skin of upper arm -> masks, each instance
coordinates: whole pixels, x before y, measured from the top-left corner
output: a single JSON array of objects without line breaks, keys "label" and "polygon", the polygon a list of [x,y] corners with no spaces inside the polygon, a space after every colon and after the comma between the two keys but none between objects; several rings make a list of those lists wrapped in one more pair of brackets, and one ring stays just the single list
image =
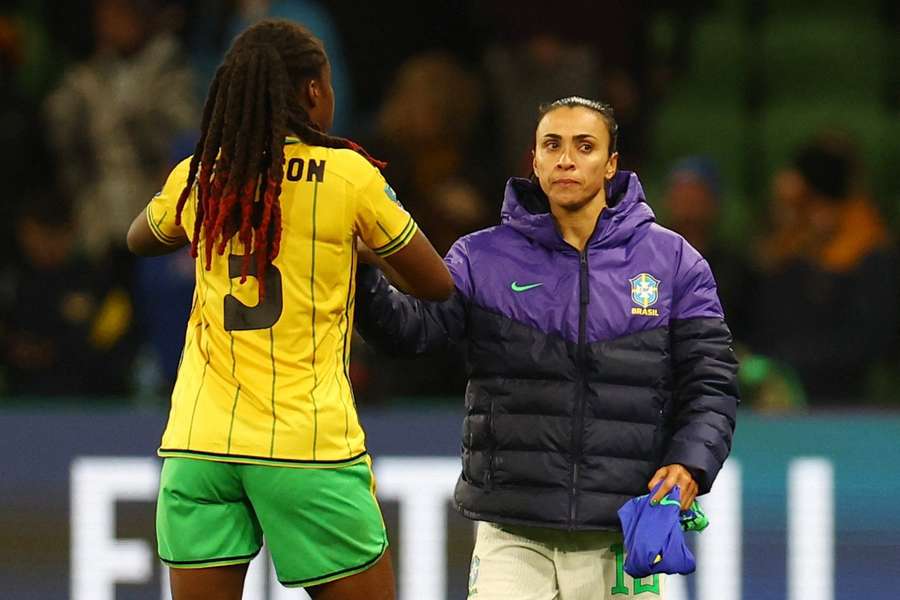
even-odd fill
[{"label": "skin of upper arm", "polygon": [[134,219],[127,234],[127,247],[135,255],[148,257],[168,254],[178,250],[188,243],[187,237],[182,233],[177,242],[172,244],[164,243],[155,236],[151,230],[147,220],[146,207]]},{"label": "skin of upper arm", "polygon": [[434,249],[430,242],[421,231],[416,231],[409,243],[399,250],[383,259],[387,264],[399,274],[410,293],[424,300],[441,301],[448,299],[454,290],[454,282],[444,262]]}]

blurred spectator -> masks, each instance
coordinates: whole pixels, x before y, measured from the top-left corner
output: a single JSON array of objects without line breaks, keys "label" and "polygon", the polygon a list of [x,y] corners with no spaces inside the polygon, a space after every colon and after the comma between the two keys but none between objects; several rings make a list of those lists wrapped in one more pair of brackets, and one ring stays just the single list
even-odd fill
[{"label": "blurred spectator", "polygon": [[574,44],[551,34],[541,33],[520,43],[496,46],[488,50],[485,65],[495,110],[498,116],[499,138],[502,142],[502,171],[508,175],[526,175],[531,173],[531,153],[534,143],[532,136],[537,117],[534,107],[553,99],[574,95],[590,98],[603,97],[599,61],[591,46]]},{"label": "blurred spectator", "polygon": [[22,2],[19,7],[0,14],[0,57],[0,62],[6,63],[5,68],[12,66],[12,75],[6,83],[16,88],[16,93],[33,101],[37,100],[48,91],[64,64],[55,44],[52,40],[52,32],[48,31],[46,25],[48,17],[40,3]]},{"label": "blurred spectator", "polygon": [[743,250],[718,236],[721,220],[722,206],[727,197],[723,192],[720,174],[717,166],[713,160],[707,157],[696,156],[683,159],[674,166],[667,177],[667,185],[663,201],[663,208],[667,219],[665,225],[680,234],[707,259],[717,283],[720,298],[730,327],[736,340],[744,342],[749,332],[748,322],[750,317],[755,275]]},{"label": "blurred spectator", "polygon": [[[326,2],[329,12],[334,18],[345,43],[348,75],[352,83],[359,126],[367,126],[377,109],[379,102],[386,97],[393,84],[398,67],[406,60],[421,53],[442,50],[451,52],[455,58],[470,66],[478,64],[481,58],[485,36],[485,9],[492,3],[469,0],[453,2],[423,2],[419,0],[392,0],[388,2]],[[352,130],[351,135],[358,135],[358,131]]]},{"label": "blurred spectator", "polygon": [[[389,163],[386,173],[404,206],[412,213],[439,253],[444,254],[459,237],[496,222],[499,216],[485,205],[483,191],[489,184],[482,157],[484,148],[478,138],[482,122],[482,92],[478,80],[451,55],[443,52],[433,52],[413,57],[400,67],[376,118],[375,137],[369,144],[377,156],[387,159]],[[350,373],[356,394],[367,403],[414,396],[446,397],[463,392],[465,385],[464,365],[457,352],[445,352],[428,357],[426,365],[411,370],[407,360],[375,356],[356,335]]]},{"label": "blurred spectator", "polygon": [[758,276],[743,249],[719,236],[723,203],[727,201],[718,167],[712,158],[692,155],[677,162],[667,176],[662,208],[666,218],[664,224],[680,234],[707,259],[717,283],[719,296],[730,328],[733,334],[740,365],[739,377],[744,404],[760,412],[779,413],[795,411],[806,406],[805,394],[801,382],[791,367],[774,359],[750,352],[746,345],[751,333],[751,322]]},{"label": "blurred spectator", "polygon": [[478,80],[447,53],[431,53],[414,57],[401,66],[377,117],[375,138],[371,145],[375,152],[390,162],[386,173],[407,209],[412,212],[439,252],[443,254],[456,239],[493,221],[495,216],[486,210],[482,192],[488,180],[479,149],[473,147],[480,123],[482,95]]},{"label": "blurred spectator", "polygon": [[755,312],[752,341],[753,349],[782,360],[796,369],[813,405],[857,402],[865,398],[868,369],[887,354],[896,341],[898,314],[898,259],[894,243],[872,200],[860,189],[855,147],[836,135],[816,139],[799,150],[789,166],[774,178],[773,229],[760,247],[760,260],[765,273],[754,294]]},{"label": "blurred spectator", "polygon": [[24,26],[25,21],[18,17],[0,16],[0,146],[2,153],[0,164],[0,179],[4,186],[4,196],[0,201],[0,269],[15,256],[14,226],[16,209],[21,205],[20,197],[46,177],[47,166],[46,153],[39,116],[35,108],[35,98],[24,83],[25,73],[35,66],[29,58],[28,47],[37,45],[28,38],[37,31]]},{"label": "blurred spectator", "polygon": [[302,24],[324,43],[330,61],[332,85],[335,91],[335,96],[340,99],[335,108],[332,132],[342,136],[352,136],[354,132],[354,109],[353,92],[345,58],[344,45],[329,8],[316,0],[238,0],[236,13],[230,27],[229,43],[240,32],[259,20],[266,18],[278,18],[290,20]]},{"label": "blurred spectator", "polygon": [[152,377],[142,376],[143,392],[168,396],[175,381],[184,342],[184,325],[189,315],[195,280],[195,264],[187,249],[179,252],[152,258],[139,259],[136,265],[135,288],[135,301],[138,327],[144,347],[144,365]]},{"label": "blurred spectator", "polygon": [[133,340],[130,334],[132,309],[127,291],[113,285],[103,271],[76,253],[75,235],[66,202],[47,195],[22,202],[24,209],[16,223],[16,236],[22,260],[9,268],[4,278],[7,283],[0,302],[0,350],[6,370],[7,387],[10,394],[60,396],[123,394],[127,391],[130,361],[133,356]]},{"label": "blurred spectator", "polygon": [[111,247],[123,245],[125,234],[132,219],[159,188],[174,137],[192,125],[197,114],[192,93],[192,73],[183,63],[181,49],[175,37],[165,27],[168,14],[158,0],[94,0],[95,48],[92,57],[67,71],[59,88],[48,98],[46,106],[52,148],[55,152],[62,183],[73,197],[77,235],[91,257],[100,257]]},{"label": "blurred spectator", "polygon": [[184,20],[185,26],[180,29],[180,37],[183,41],[194,76],[195,96],[201,99],[205,97],[223,53],[232,40],[231,24],[235,16],[236,7],[234,2],[223,2],[219,0],[179,0],[184,12]]},{"label": "blurred spectator", "polygon": [[796,412],[807,408],[806,394],[795,370],[785,364],[763,356],[750,354],[739,348],[736,351],[740,362],[739,381],[742,397],[742,402],[756,411],[770,414]]},{"label": "blurred spectator", "polygon": [[436,187],[424,212],[427,216],[429,237],[435,248],[444,256],[454,242],[464,235],[498,222],[500,213],[493,214],[487,208],[478,190],[471,184],[459,177],[445,181]]},{"label": "blurred spectator", "polygon": [[660,86],[654,83],[653,63],[659,60],[651,51],[651,30],[656,12],[668,10],[679,16],[676,36],[679,40],[689,36],[689,28],[700,9],[709,0],[676,4],[652,0],[636,2],[598,2],[590,0],[570,0],[562,10],[548,10],[547,2],[539,0],[494,0],[477,4],[477,10],[491,31],[490,36],[498,44],[487,51],[486,64],[504,140],[510,152],[504,157],[504,174],[529,174],[531,140],[521,134],[532,129],[537,116],[529,108],[570,94],[602,98],[613,106],[621,130],[625,133],[619,150],[628,162],[619,166],[633,170],[640,165],[645,151],[648,114]]}]

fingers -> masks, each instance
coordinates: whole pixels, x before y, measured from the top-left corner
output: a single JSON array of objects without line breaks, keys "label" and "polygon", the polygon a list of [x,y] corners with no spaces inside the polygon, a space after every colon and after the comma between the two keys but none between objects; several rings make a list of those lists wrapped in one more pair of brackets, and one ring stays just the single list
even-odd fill
[{"label": "fingers", "polygon": [[651,499],[652,503],[656,504],[670,492],[675,485],[679,485],[680,493],[680,508],[685,511],[691,506],[699,491],[699,487],[687,469],[679,464],[663,466],[656,472],[648,485],[648,489],[652,490],[658,483],[663,482]]},{"label": "fingers", "polygon": [[699,491],[699,486],[695,481],[691,480],[686,487],[681,488],[686,491],[682,493],[681,500],[681,510],[688,510],[693,503]]},{"label": "fingers", "polygon": [[662,500],[672,489],[677,484],[679,484],[680,479],[679,474],[677,471],[670,469],[662,484],[652,498],[651,502],[655,504]]},{"label": "fingers", "polygon": [[648,484],[648,490],[652,491],[655,486],[667,476],[668,472],[668,467],[663,467],[658,469]]}]

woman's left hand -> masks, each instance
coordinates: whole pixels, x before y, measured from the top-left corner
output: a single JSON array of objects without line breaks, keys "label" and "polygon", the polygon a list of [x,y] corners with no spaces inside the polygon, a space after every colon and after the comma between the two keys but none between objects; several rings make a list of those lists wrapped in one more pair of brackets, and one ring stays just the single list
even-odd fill
[{"label": "woman's left hand", "polygon": [[650,501],[654,504],[658,503],[677,484],[680,489],[680,502],[681,510],[687,510],[692,504],[698,493],[699,488],[690,472],[682,464],[671,464],[659,468],[647,486],[651,491],[660,481],[664,482]]}]

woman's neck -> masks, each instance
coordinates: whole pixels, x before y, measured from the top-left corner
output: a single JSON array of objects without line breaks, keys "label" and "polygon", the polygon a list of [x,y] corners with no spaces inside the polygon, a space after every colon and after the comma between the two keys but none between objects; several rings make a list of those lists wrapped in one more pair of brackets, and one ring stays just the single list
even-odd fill
[{"label": "woman's neck", "polygon": [[576,209],[570,209],[551,205],[551,213],[565,242],[577,249],[579,252],[583,252],[596,227],[597,222],[602,212],[606,207],[605,197],[602,193],[598,197]]}]

